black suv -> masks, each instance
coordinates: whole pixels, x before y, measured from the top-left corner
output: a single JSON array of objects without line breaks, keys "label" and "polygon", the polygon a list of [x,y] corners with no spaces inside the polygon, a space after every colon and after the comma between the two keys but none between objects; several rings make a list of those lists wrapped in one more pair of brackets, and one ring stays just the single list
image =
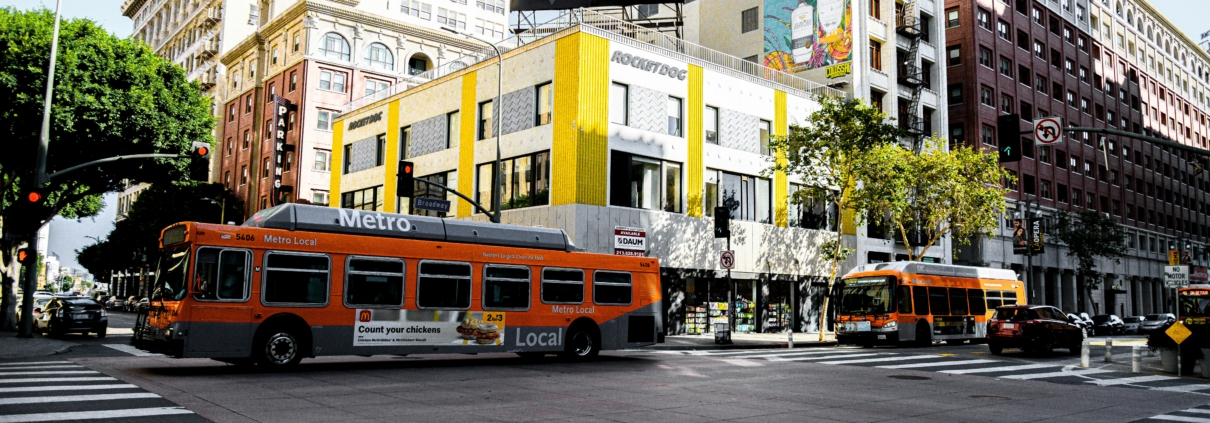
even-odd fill
[{"label": "black suv", "polygon": [[107,329],[107,314],[101,304],[89,297],[57,297],[52,299],[44,306],[41,314],[35,322],[37,330],[45,334],[56,335],[71,332],[79,332],[85,335],[93,332],[99,337],[105,337]]},{"label": "black suv", "polygon": [[1075,319],[1056,308],[1048,306],[1013,305],[998,307],[988,325],[987,339],[991,354],[1000,355],[1005,348],[1017,348],[1032,352],[1049,353],[1055,348],[1067,348],[1071,354],[1079,354],[1086,333]]}]

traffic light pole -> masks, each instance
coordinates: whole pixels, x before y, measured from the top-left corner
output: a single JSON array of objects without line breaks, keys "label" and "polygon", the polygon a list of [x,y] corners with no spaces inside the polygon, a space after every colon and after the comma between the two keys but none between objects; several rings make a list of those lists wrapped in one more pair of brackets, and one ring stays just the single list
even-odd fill
[{"label": "traffic light pole", "polygon": [[457,191],[444,185],[415,177],[414,182],[418,182],[437,187],[442,189],[447,192],[452,193],[463,199],[479,210],[481,212],[493,219],[493,223],[499,223],[499,221],[493,218],[493,214],[477,202]]}]

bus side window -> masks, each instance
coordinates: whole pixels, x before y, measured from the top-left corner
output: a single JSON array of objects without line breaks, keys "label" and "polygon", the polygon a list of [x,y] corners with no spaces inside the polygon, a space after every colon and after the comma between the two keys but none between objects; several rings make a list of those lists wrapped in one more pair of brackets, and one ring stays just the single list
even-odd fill
[{"label": "bus side window", "polygon": [[203,247],[198,249],[193,290],[195,299],[204,300],[212,300],[216,299],[216,282],[218,279],[218,257],[221,250],[220,248]]},{"label": "bus side window", "polygon": [[330,259],[327,255],[277,252],[265,253],[264,289],[262,289],[263,303],[268,304],[309,305],[327,305],[328,299],[330,272]]},{"label": "bus side window", "polygon": [[947,292],[947,288],[931,287],[928,289],[930,300],[930,310],[932,315],[949,315],[949,308]]},{"label": "bus side window", "polygon": [[951,311],[951,315],[968,315],[968,300],[966,294],[966,289],[958,288],[949,288],[949,295]]},{"label": "bus side window", "polygon": [[566,269],[544,268],[542,272],[541,299],[545,303],[582,304],[584,299],[584,275],[582,270],[576,269]]},{"label": "bus side window", "polygon": [[970,315],[985,315],[987,311],[987,304],[984,298],[984,291],[980,289],[970,289],[968,292],[970,307]]},{"label": "bus side window", "polygon": [[925,315],[929,314],[929,297],[926,287],[917,286],[912,288],[913,292],[913,297],[914,307],[917,315]]},{"label": "bus side window", "polygon": [[524,310],[530,308],[531,277],[530,268],[523,266],[511,266],[488,264],[484,266],[484,278],[483,287],[484,291],[483,302],[484,309],[497,310],[501,309]]},{"label": "bus side window", "polygon": [[1003,291],[1002,294],[1005,305],[1013,305],[1017,304],[1017,293],[1014,291]]},{"label": "bus side window", "polygon": [[201,300],[247,301],[249,252],[241,250],[227,250],[216,248],[200,248],[198,252],[198,261],[195,274],[195,298]]},{"label": "bus side window", "polygon": [[594,271],[593,288],[593,303],[600,304],[629,305],[632,301],[632,277],[631,273],[621,272]]},{"label": "bus side window", "polygon": [[898,312],[904,314],[912,314],[912,307],[911,286],[899,285],[896,292],[898,303]]},{"label": "bus side window", "polygon": [[417,306],[422,308],[457,309],[469,309],[471,301],[471,291],[472,269],[470,263],[458,262],[449,262],[427,261],[422,260],[419,265],[417,284]]},{"label": "bus side window", "polygon": [[405,272],[406,266],[403,260],[386,258],[349,256],[346,262],[345,305],[351,308],[358,306],[386,306],[399,307],[403,306]]},{"label": "bus side window", "polygon": [[999,307],[1003,305],[1003,300],[1001,296],[1000,291],[996,291],[986,291],[987,297],[986,296],[987,304],[989,309],[994,310]]}]

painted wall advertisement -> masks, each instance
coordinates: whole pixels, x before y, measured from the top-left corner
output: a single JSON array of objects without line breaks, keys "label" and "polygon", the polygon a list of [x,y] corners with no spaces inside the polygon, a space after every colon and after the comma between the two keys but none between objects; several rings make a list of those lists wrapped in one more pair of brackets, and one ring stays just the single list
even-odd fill
[{"label": "painted wall advertisement", "polygon": [[359,309],[354,327],[354,346],[424,346],[447,345],[503,345],[504,341],[506,312],[469,312],[459,311],[376,309]]},{"label": "painted wall advertisement", "polygon": [[[852,34],[852,0],[764,0],[764,66],[792,73],[835,66],[851,61],[853,43]],[[840,72],[838,66],[836,71],[829,70],[828,75],[842,76],[849,72]]]}]

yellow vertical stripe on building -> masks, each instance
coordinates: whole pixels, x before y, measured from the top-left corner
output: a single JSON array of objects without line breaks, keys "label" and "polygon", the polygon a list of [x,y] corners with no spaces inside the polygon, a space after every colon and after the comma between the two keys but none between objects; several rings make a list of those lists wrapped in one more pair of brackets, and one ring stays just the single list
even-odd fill
[{"label": "yellow vertical stripe on building", "polygon": [[[777,226],[788,227],[788,179],[785,171],[776,171],[773,179],[774,189],[774,200],[775,222]],[[788,132],[787,119],[786,93],[775,89],[774,102],[774,109],[773,136],[782,137],[786,136]],[[776,164],[783,167],[787,162],[785,153],[779,150],[775,157]]]},{"label": "yellow vertical stripe on building", "polygon": [[704,109],[703,86],[703,69],[699,66],[691,64],[688,67],[688,74],[687,135],[688,151],[686,183],[687,197],[687,214],[692,217],[703,217],[704,164],[703,115]]},{"label": "yellow vertical stripe on building", "polygon": [[397,99],[388,104],[385,162],[384,194],[384,211],[389,213],[394,212],[401,212],[396,210],[397,198],[397,181],[396,176],[398,169],[398,162],[397,158],[401,156],[398,151],[399,141],[399,133],[398,128],[400,101]]},{"label": "yellow vertical stripe on building", "polygon": [[[461,118],[459,140],[458,191],[474,199],[474,185],[477,179],[475,174],[474,147],[477,108],[476,99],[476,92],[477,72],[468,72],[462,76],[462,98],[460,114]],[[464,201],[459,201],[456,217],[467,217],[473,214],[473,207]]]},{"label": "yellow vertical stripe on building", "polygon": [[608,61],[609,43],[607,39],[581,32],[556,40],[556,55],[554,89],[551,204],[558,205],[576,203],[603,206],[607,203],[608,131],[609,66]]},{"label": "yellow vertical stripe on building", "polygon": [[344,120],[339,120],[333,123],[333,131],[332,152],[329,165],[330,178],[329,201],[330,207],[339,208],[341,204],[341,179],[343,176],[343,164],[344,160],[343,156]]}]

